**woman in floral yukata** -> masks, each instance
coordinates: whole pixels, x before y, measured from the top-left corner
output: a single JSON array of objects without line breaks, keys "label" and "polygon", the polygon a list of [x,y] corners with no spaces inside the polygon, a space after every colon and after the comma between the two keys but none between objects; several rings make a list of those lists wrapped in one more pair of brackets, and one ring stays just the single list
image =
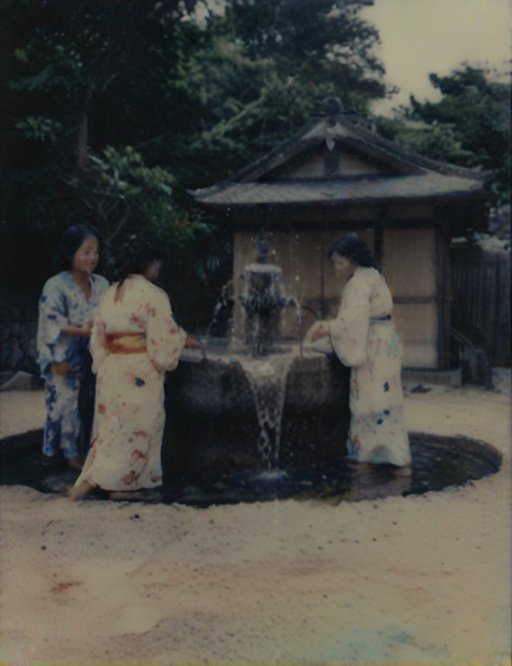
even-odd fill
[{"label": "woman in floral yukata", "polygon": [[350,401],[351,420],[347,446],[347,460],[357,467],[369,463],[377,464],[388,463],[396,466],[397,476],[408,476],[411,472],[411,456],[407,432],[402,418],[403,396],[401,384],[401,349],[392,318],[392,297],[383,277],[379,271],[368,247],[360,237],[352,235],[331,244],[329,255],[337,275],[347,280],[343,292],[341,305],[336,319],[318,322],[308,331],[307,340],[312,343],[322,338],[328,338],[333,350],[344,365],[351,366]]},{"label": "woman in floral yukata", "polygon": [[79,447],[81,421],[78,406],[81,376],[91,332],[94,310],[101,296],[108,286],[107,280],[93,272],[97,266],[99,257],[100,239],[97,231],[85,225],[77,225],[68,228],[62,239],[59,251],[62,263],[67,268],[45,282],[39,302],[39,316],[37,338],[37,353],[42,376],[45,380],[46,392],[46,417],[43,444],[43,454],[51,458],[61,452],[67,460],[69,467],[81,470],[82,464]]},{"label": "woman in floral yukata", "polygon": [[169,300],[165,292],[153,283],[158,278],[163,254],[158,247],[132,235],[123,247],[119,282],[111,286],[104,295],[96,313],[91,339],[91,349],[94,370],[97,374],[97,383],[93,440],[81,474],[68,495],[74,502],[96,488],[112,492],[112,497],[122,494],[128,498],[133,491],[145,491],[162,484],[161,447],[165,417],[164,408],[164,372],[176,369],[183,346],[198,348],[200,344],[184,332],[174,320]]}]

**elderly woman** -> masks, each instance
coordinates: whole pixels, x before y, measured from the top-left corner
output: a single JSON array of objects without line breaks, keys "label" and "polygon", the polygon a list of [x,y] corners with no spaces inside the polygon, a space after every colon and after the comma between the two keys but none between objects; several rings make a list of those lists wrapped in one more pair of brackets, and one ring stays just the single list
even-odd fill
[{"label": "elderly woman", "polygon": [[331,244],[329,255],[337,275],[346,280],[338,316],[334,320],[317,322],[308,333],[307,340],[311,343],[327,337],[332,348],[343,364],[351,367],[350,400],[351,421],[347,446],[349,461],[356,464],[365,463],[381,464],[388,463],[396,466],[398,475],[410,475],[411,456],[407,432],[404,425],[402,412],[403,398],[401,383],[401,348],[393,323],[392,314],[393,302],[389,289],[374,260],[366,243],[357,236],[348,236]]},{"label": "elderly woman", "polygon": [[62,452],[69,466],[78,470],[82,465],[79,446],[81,423],[78,401],[83,368],[86,358],[94,311],[101,296],[108,286],[107,279],[94,273],[99,261],[100,239],[97,231],[85,225],[77,225],[68,228],[64,234],[58,249],[63,270],[49,279],[44,286],[39,301],[39,316],[37,338],[38,360],[46,388],[46,416],[42,453],[51,458]]},{"label": "elderly woman", "polygon": [[161,447],[165,416],[164,409],[164,372],[176,369],[183,346],[198,347],[198,343],[175,323],[167,294],[153,283],[158,277],[162,259],[161,248],[132,235],[122,248],[119,281],[106,290],[96,313],[91,340],[91,350],[97,381],[94,430],[92,444],[81,474],[70,492],[70,499],[77,500],[95,488],[122,493],[147,490],[162,484]]}]

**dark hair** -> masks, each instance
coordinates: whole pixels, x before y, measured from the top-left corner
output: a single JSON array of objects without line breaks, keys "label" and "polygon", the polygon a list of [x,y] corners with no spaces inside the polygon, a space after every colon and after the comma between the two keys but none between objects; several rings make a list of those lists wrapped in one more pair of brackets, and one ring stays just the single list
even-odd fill
[{"label": "dark hair", "polygon": [[154,243],[140,236],[134,235],[130,235],[122,245],[116,259],[116,278],[121,284],[127,276],[131,274],[143,274],[146,268],[155,260],[162,260],[164,255],[162,249]]},{"label": "dark hair", "polygon": [[378,265],[373,256],[368,246],[357,234],[352,234],[332,243],[328,252],[329,259],[335,254],[348,258],[363,267],[370,267],[378,269]]},{"label": "dark hair", "polygon": [[59,264],[62,270],[69,270],[72,266],[72,261],[75,254],[87,238],[94,237],[98,242],[98,248],[100,255],[103,249],[103,239],[99,232],[94,227],[83,224],[71,226],[65,231],[61,239],[58,249],[58,254]]}]

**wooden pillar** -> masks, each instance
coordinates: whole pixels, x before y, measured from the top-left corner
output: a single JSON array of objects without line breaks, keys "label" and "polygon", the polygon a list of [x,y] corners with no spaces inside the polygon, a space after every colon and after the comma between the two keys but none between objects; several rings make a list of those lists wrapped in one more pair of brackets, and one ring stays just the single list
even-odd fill
[{"label": "wooden pillar", "polygon": [[451,309],[451,285],[449,255],[449,244],[450,240],[449,227],[449,222],[444,215],[440,215],[440,223],[436,228],[436,262],[437,274],[436,278],[437,288],[438,320],[438,334],[437,338],[438,352],[438,368],[447,370],[450,366]]},{"label": "wooden pillar", "polygon": [[377,221],[374,227],[374,246],[373,251],[374,257],[381,266],[383,262],[383,232],[389,212],[387,208],[380,208],[378,212]]}]

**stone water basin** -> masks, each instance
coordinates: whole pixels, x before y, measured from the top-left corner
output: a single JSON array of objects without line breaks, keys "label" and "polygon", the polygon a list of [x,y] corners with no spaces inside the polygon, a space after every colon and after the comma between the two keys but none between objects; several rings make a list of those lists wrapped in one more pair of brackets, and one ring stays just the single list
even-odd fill
[{"label": "stone water basin", "polygon": [[[164,446],[164,467],[171,473],[177,469],[216,476],[220,473],[274,468],[287,469],[316,464],[328,464],[342,460],[349,422],[349,369],[342,365],[335,356],[312,352],[301,354],[298,347],[256,359],[223,351],[213,350],[205,360],[199,352],[185,352],[176,371],[169,374],[166,382],[168,425]],[[268,448],[262,440],[262,421],[263,425],[263,438],[271,439]]]},{"label": "stone water basin", "polygon": [[301,354],[298,345],[263,357],[254,358],[249,355],[212,350],[205,360],[199,350],[185,350],[181,357],[178,370],[168,376],[168,384],[173,387],[176,376],[180,394],[180,404],[192,414],[215,416],[230,415],[255,409],[254,395],[248,373],[258,373],[258,367],[271,366],[280,374],[287,372],[285,387],[285,405],[306,411],[320,410],[335,405],[341,410],[348,410],[348,381],[350,369],[342,365],[334,355],[308,351]]}]

